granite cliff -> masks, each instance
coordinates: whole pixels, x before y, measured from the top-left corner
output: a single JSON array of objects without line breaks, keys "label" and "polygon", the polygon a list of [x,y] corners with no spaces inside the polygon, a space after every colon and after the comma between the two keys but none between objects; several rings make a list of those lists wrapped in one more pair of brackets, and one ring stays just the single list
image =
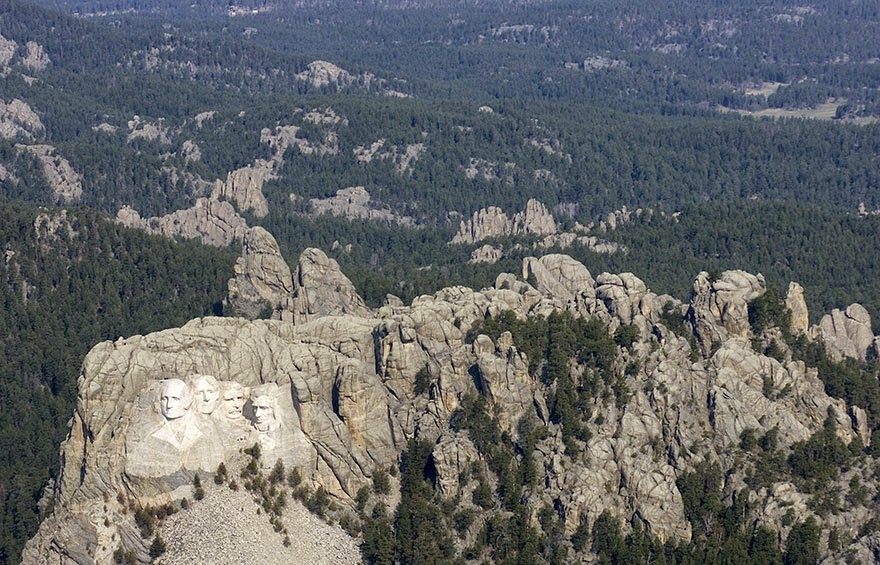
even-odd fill
[{"label": "granite cliff", "polygon": [[[827,554],[831,530],[851,532],[852,552],[868,555],[878,542],[855,533],[872,517],[869,509],[856,505],[825,516],[810,502],[821,494],[800,491],[788,476],[751,489],[756,459],[742,448],[745,437],[774,437],[782,452],[826,429],[845,445],[870,445],[871,439],[864,410],[827,395],[816,371],[795,358],[779,337],[784,328],[750,325],[750,304],[766,292],[763,277],[739,271],[697,276],[690,304],[653,292],[632,273],[592,275],[585,266],[563,254],[526,258],[521,274],[500,273],[493,287],[476,290],[455,285],[405,305],[391,295],[380,309],[367,308],[336,263],[316,248],[304,251],[295,269],[288,268],[269,232],[255,227],[244,238],[244,251],[230,284],[229,304],[248,318],[201,318],[179,328],[97,344],[83,361],[77,408],[61,451],[62,469],[51,493],[51,511],[23,554],[26,563],[110,563],[119,551],[147,562],[150,542],[137,531],[135,511],[194,499],[194,476],[215,477],[222,462],[233,477],[247,477],[245,449],[260,444],[266,473],[278,461],[295,472],[306,488],[325,493],[343,513],[357,506],[360,491],[397,465],[411,438],[430,442],[434,485],[440,496],[476,513],[476,520],[461,533],[461,548],[472,543],[491,509],[476,499],[480,481],[462,479],[474,472],[495,485],[475,431],[457,424],[460,414],[478,398],[508,441],[525,443],[524,421],[543,430],[525,455],[536,471],[535,487],[523,494],[534,518],[541,507],[555,508],[562,522],[562,543],[572,559],[588,559],[571,549],[570,536],[606,511],[661,541],[690,541],[695,534],[681,491],[681,478],[711,463],[723,471],[719,495],[726,502],[746,492],[750,520],[785,539],[792,527],[792,511],[799,521],[813,515],[821,528],[822,551]],[[551,315],[593,322],[614,345],[601,370],[585,359],[569,359],[563,371],[572,382],[599,387],[575,417],[582,429],[573,436],[557,415],[561,383],[541,377],[548,360],[530,359],[509,331],[490,332],[486,320],[537,320]],[[791,330],[824,338],[840,356],[876,355],[869,321],[856,305],[807,330],[801,316],[793,316]],[[876,489],[871,457],[847,470],[847,481],[857,472],[868,489]],[[802,288],[792,285],[787,310],[799,315],[804,309]],[[243,520],[240,544],[246,545],[254,520]],[[235,540],[224,539],[226,559],[238,553]],[[399,482],[392,477],[387,503],[394,503]],[[282,551],[282,535],[260,541]],[[262,312],[274,319],[252,319]],[[191,402],[181,409],[179,395]]]}]

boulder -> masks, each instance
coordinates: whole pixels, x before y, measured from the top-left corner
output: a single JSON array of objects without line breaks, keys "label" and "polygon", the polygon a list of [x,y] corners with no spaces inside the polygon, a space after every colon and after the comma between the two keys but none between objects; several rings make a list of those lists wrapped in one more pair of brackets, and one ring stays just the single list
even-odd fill
[{"label": "boulder", "polygon": [[821,339],[832,358],[839,361],[846,357],[862,361],[866,360],[867,353],[874,343],[874,337],[871,327],[870,317],[866,309],[859,304],[852,304],[844,310],[835,309],[829,314],[823,316],[818,326],[813,326],[810,330],[811,336],[815,339]]}]

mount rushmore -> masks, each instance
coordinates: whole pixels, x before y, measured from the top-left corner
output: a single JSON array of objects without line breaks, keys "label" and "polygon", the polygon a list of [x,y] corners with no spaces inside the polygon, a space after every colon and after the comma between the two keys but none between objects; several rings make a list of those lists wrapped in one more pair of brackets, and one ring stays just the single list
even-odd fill
[{"label": "mount rushmore", "polygon": [[[523,419],[533,419],[547,430],[530,454],[541,487],[532,497],[559,509],[567,536],[605,511],[642,526],[655,540],[689,540],[693,534],[676,480],[708,461],[724,469],[724,496],[747,487],[740,443],[744,432],[760,435],[775,429],[782,447],[806,440],[829,424],[843,442],[872,442],[864,410],[827,395],[816,373],[784,348],[781,355],[768,356],[763,346],[779,337],[780,327],[756,332],[749,323],[749,303],[767,292],[763,277],[739,271],[697,276],[690,304],[653,292],[632,273],[592,275],[584,265],[562,254],[525,258],[521,274],[500,273],[493,287],[475,290],[455,285],[406,305],[391,295],[379,309],[369,309],[334,261],[315,248],[304,251],[294,269],[287,267],[271,234],[255,227],[245,237],[244,252],[229,283],[228,309],[246,317],[206,317],[169,330],[96,344],[82,363],[77,408],[61,451],[62,471],[48,494],[50,511],[23,554],[26,563],[109,563],[119,547],[146,559],[148,541],[141,538],[129,509],[192,498],[194,474],[213,475],[221,463],[233,469],[242,465],[244,449],[259,443],[266,469],[280,460],[287,469],[297,469],[305,485],[322,489],[341,507],[352,507],[359,490],[397,463],[412,438],[431,441],[435,488],[440,496],[471,506],[476,485],[460,478],[482,460],[470,433],[449,424],[467,396],[483,397],[503,433],[516,439]],[[479,333],[480,323],[508,312],[522,320],[560,312],[601,322],[609,334],[632,327],[633,345],[617,347],[611,370],[628,391],[616,401],[600,395],[582,417],[590,431],[575,454],[547,405],[553,388],[530,370],[530,361],[505,331],[497,339]],[[876,356],[877,341],[857,306],[830,314],[818,325],[809,328],[802,288],[793,283],[788,298],[792,332],[824,343],[836,356]],[[792,507],[801,518],[812,514],[809,495],[783,480],[749,492],[751,519],[784,536],[791,525],[781,518]],[[866,509],[851,508],[819,520],[825,541],[831,527],[855,531],[871,517]],[[870,555],[879,540],[855,538],[851,551]],[[570,374],[582,376],[587,369],[571,361]],[[253,319],[258,312],[271,313],[271,319]]]}]

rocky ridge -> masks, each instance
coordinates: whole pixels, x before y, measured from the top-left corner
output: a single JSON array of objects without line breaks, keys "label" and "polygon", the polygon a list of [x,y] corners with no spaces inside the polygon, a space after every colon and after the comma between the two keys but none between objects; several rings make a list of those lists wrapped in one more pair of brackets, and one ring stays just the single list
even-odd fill
[{"label": "rocky ridge", "polygon": [[[502,209],[493,206],[481,209],[474,213],[470,220],[461,220],[458,231],[450,242],[452,244],[474,244],[493,238],[515,236],[538,236],[537,240],[530,245],[531,250],[564,249],[576,244],[600,253],[615,253],[626,249],[616,243],[603,240],[594,235],[586,235],[589,229],[579,225],[575,225],[575,231],[567,232],[560,230],[554,217],[544,204],[537,200],[531,198],[522,212],[517,212],[511,219]],[[472,252],[470,263],[495,263],[506,254],[502,246],[483,245]],[[507,252],[521,251],[530,247],[519,243],[513,245]]]},{"label": "rocky ridge", "polygon": [[[764,293],[763,278],[740,271],[727,271],[715,280],[701,272],[694,284],[694,299],[688,304],[654,293],[632,273],[602,273],[594,278],[585,266],[562,254],[526,258],[521,276],[502,272],[491,289],[451,287],[404,305],[392,298],[378,311],[366,308],[337,264],[317,249],[305,250],[289,279],[271,242],[259,231],[251,231],[235,281],[247,276],[256,295],[275,305],[272,321],[203,317],[178,328],[97,345],[83,362],[78,405],[62,450],[62,470],[54,492],[54,511],[25,550],[26,563],[105,563],[116,546],[145,554],[147,541],[141,540],[125,507],[169,502],[190,494],[191,472],[185,470],[166,476],[142,477],[126,472],[127,436],[140,434],[137,414],[147,413],[160,378],[212,375],[220,382],[279,391],[278,408],[304,440],[294,456],[305,485],[322,488],[345,507],[379,470],[396,464],[410,437],[432,442],[437,488],[474,509],[474,483],[460,483],[461,472],[484,463],[468,432],[454,429],[449,420],[467,397],[484,397],[502,430],[516,440],[522,419],[536,420],[547,432],[530,455],[540,478],[532,503],[559,508],[567,535],[607,510],[629,522],[636,521],[657,540],[689,540],[692,535],[677,479],[707,461],[729,470],[723,492],[734,492],[742,488],[745,474],[735,453],[745,432],[760,436],[774,430],[784,448],[831,425],[842,441],[870,443],[863,411],[826,395],[815,370],[786,354],[779,360],[754,350],[747,304]],[[519,319],[562,312],[604,323],[611,334],[631,326],[635,341],[631,347],[618,346],[612,371],[625,381],[626,393],[616,401],[598,396],[585,416],[590,432],[577,451],[550,416],[549,387],[529,371],[529,360],[506,331],[496,338],[468,332],[487,318],[510,311]],[[782,518],[793,507],[801,518],[811,514],[808,495],[784,479],[768,488],[749,492],[753,520],[785,537],[790,526]],[[854,507],[830,519],[857,529],[870,515]],[[428,391],[417,391],[416,382],[425,370],[429,376]],[[572,376],[588,369],[572,364]],[[227,463],[234,468],[237,456],[227,455]],[[254,535],[244,522],[241,536]],[[478,524],[461,543],[477,535]],[[855,540],[869,549],[873,541]]]}]

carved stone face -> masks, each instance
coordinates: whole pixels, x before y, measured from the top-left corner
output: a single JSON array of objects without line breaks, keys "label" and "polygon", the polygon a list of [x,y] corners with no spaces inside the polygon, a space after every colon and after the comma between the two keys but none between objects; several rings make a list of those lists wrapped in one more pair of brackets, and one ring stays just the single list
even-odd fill
[{"label": "carved stone face", "polygon": [[204,377],[198,377],[192,383],[192,387],[197,409],[201,414],[210,415],[215,410],[219,396],[219,391],[216,385],[208,379]]},{"label": "carved stone face", "polygon": [[162,382],[160,393],[160,407],[162,415],[168,420],[174,420],[186,415],[192,403],[192,396],[186,383],[178,379],[169,379]]},{"label": "carved stone face", "polygon": [[231,420],[238,420],[242,418],[242,410],[247,398],[247,393],[244,387],[237,383],[231,382],[223,393],[223,401],[225,409],[225,417]]},{"label": "carved stone face", "polygon": [[276,417],[273,399],[268,396],[257,396],[252,399],[252,405],[254,413],[254,422],[255,426],[258,431],[270,431],[277,427]]}]

